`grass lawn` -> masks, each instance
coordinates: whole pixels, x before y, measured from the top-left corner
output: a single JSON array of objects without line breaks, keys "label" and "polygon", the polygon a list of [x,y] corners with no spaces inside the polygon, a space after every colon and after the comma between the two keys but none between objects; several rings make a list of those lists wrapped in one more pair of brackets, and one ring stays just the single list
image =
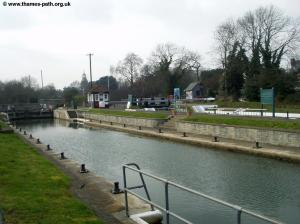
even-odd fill
[{"label": "grass lawn", "polygon": [[37,224],[35,223],[47,224],[86,223],[91,224],[102,223],[86,206],[73,196],[69,190],[70,186],[70,179],[67,177],[52,164],[36,152],[33,148],[26,144],[14,134],[0,134],[0,208],[4,211],[5,223],[28,223]]},{"label": "grass lawn", "polygon": [[[214,105],[218,105],[219,107],[238,108],[257,108],[255,109],[261,108],[261,106],[260,102],[237,102],[225,101],[217,100],[217,101],[206,103],[202,102],[194,103],[191,105],[207,104]],[[300,113],[300,105],[295,104],[293,105],[281,104],[277,104],[276,107],[276,112],[287,112],[287,111],[291,113]],[[272,111],[272,106],[270,105],[264,105],[264,109],[267,109],[268,111]]]},{"label": "grass lawn", "polygon": [[95,114],[112,115],[128,117],[144,118],[153,119],[166,119],[168,115],[166,114],[168,113],[158,112],[151,112],[129,111],[121,111],[106,109],[90,109],[86,112]]},{"label": "grass lawn", "polygon": [[296,130],[300,130],[300,120],[279,120],[275,119],[259,118],[239,117],[211,115],[201,114],[203,115],[193,115],[184,119],[186,121],[195,122],[199,122],[215,124],[237,125],[242,126],[250,126],[255,127],[272,128],[287,129]]}]

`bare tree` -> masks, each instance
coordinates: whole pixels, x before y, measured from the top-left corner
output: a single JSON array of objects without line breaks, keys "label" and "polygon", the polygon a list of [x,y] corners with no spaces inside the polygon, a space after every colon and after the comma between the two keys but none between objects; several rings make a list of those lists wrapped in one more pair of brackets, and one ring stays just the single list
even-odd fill
[{"label": "bare tree", "polygon": [[246,45],[251,52],[250,56],[253,57],[255,56],[255,52],[259,52],[261,57],[263,61],[264,66],[267,68],[275,67],[279,68],[282,57],[288,53],[296,50],[299,46],[299,42],[300,38],[299,33],[300,30],[299,23],[290,17],[284,15],[282,11],[277,8],[273,6],[267,7],[261,7],[257,9],[253,12],[249,12],[238,21],[239,26],[239,30],[245,38]]},{"label": "bare tree", "polygon": [[39,87],[38,83],[36,78],[35,78],[30,75],[26,75],[28,76],[24,76],[21,78],[21,82],[22,84],[25,88],[29,88],[38,89]]},{"label": "bare tree", "polygon": [[188,61],[191,70],[195,71],[196,77],[198,82],[201,82],[201,68],[202,66],[200,62],[201,60],[201,55],[197,52],[193,51],[189,51],[188,53],[189,63]]},{"label": "bare tree", "polygon": [[158,70],[165,71],[169,71],[173,63],[177,61],[177,58],[179,54],[179,47],[171,43],[167,43],[165,44],[160,44],[156,47],[155,51],[153,51],[151,56],[150,59],[150,63],[156,67],[158,67]]},{"label": "bare tree", "polygon": [[237,31],[237,27],[235,21],[232,19],[228,19],[228,20],[218,26],[215,32],[216,48],[217,53],[218,51],[220,61],[221,63],[223,68],[226,69],[227,59],[229,53],[233,48],[234,44],[237,40],[238,38]]},{"label": "bare tree", "polygon": [[266,68],[270,68],[274,66],[279,68],[282,57],[288,52],[297,48],[299,43],[300,38],[299,33],[300,29],[299,24],[290,17],[286,16],[278,9],[273,6],[263,8],[259,8],[258,11],[261,11],[263,21],[262,22],[262,39],[261,52],[263,61]]},{"label": "bare tree", "polygon": [[129,83],[131,88],[133,87],[134,82],[137,78],[139,76],[141,67],[143,63],[143,60],[139,56],[134,53],[131,53],[127,54],[123,61],[120,61],[117,66],[116,69],[116,73],[117,73],[124,77]]}]

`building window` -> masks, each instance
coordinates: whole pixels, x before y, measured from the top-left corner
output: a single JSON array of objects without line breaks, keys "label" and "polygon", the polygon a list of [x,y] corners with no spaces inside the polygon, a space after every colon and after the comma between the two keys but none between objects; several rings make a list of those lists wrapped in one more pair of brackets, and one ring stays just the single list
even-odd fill
[{"label": "building window", "polygon": [[99,94],[95,94],[95,101],[99,101]]}]

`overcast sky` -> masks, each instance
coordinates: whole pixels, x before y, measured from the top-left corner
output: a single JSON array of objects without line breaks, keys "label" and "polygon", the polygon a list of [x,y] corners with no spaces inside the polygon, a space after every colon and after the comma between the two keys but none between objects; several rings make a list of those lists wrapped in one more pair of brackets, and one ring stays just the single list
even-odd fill
[{"label": "overcast sky", "polygon": [[[135,52],[146,60],[157,44],[170,42],[199,52],[203,58],[203,67],[213,67],[211,51],[213,44],[213,33],[218,24],[231,17],[236,18],[255,8],[272,4],[279,8],[285,13],[293,17],[300,17],[300,0],[253,0],[249,1],[237,0],[70,0],[71,7],[12,7],[0,5],[0,80],[5,81],[19,78],[25,75],[35,76],[40,82],[40,70],[43,70],[45,84],[53,83],[57,88],[62,88],[75,80],[80,80],[84,70],[89,75],[89,63],[86,54],[90,52],[95,53],[92,59],[93,69],[93,80],[109,74],[109,66],[114,65],[129,52]],[[27,2],[47,2],[50,0],[27,0]],[[69,0],[54,0],[52,2],[66,2]],[[5,0],[9,2],[21,2],[21,0]]]}]

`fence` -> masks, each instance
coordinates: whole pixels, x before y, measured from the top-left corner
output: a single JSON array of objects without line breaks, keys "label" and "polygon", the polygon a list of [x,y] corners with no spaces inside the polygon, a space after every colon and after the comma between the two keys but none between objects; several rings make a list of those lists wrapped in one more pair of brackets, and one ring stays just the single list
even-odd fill
[{"label": "fence", "polygon": [[[142,200],[151,205],[151,209],[154,210],[154,207],[162,211],[166,214],[166,223],[169,224],[170,222],[170,215],[181,221],[188,224],[193,224],[191,222],[181,216],[176,214],[170,210],[169,205],[169,186],[172,186],[192,194],[199,197],[205,198],[215,203],[220,204],[235,210],[236,212],[236,224],[242,224],[241,217],[243,213],[254,217],[262,221],[265,221],[269,223],[276,224],[282,224],[282,223],[266,217],[245,209],[239,206],[231,204],[213,197],[207,195],[191,189],[175,183],[167,180],[148,173],[140,170],[140,167],[134,163],[123,165],[123,178],[124,182],[125,204],[126,214],[129,218],[128,194],[129,193],[137,197]],[[165,200],[165,208],[151,201],[151,198],[148,191],[146,184],[144,180],[143,175],[164,183],[165,188],[165,192],[164,196]],[[142,185],[135,186],[131,187],[127,187],[126,168],[139,174],[142,182]],[[145,198],[136,193],[131,190],[139,188],[144,188],[147,198]]]}]

